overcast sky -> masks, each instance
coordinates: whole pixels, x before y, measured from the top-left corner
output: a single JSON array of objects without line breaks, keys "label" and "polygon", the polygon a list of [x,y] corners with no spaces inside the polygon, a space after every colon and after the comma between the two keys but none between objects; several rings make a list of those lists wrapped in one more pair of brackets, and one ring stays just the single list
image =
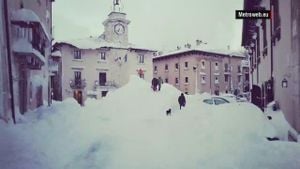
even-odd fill
[{"label": "overcast sky", "polygon": [[[171,50],[176,49],[176,46],[182,46],[188,42],[194,45],[196,39],[202,40],[208,43],[210,48],[219,49],[226,49],[229,44],[231,49],[240,49],[241,38],[242,20],[235,20],[235,10],[243,9],[243,0],[121,0],[124,7],[123,12],[127,13],[127,17],[131,22],[129,25],[129,41],[134,44],[159,50]],[[56,0],[53,5],[54,38],[58,41],[66,39],[73,39],[91,36],[99,36],[104,30],[102,23],[110,12],[112,8],[113,0]]]}]

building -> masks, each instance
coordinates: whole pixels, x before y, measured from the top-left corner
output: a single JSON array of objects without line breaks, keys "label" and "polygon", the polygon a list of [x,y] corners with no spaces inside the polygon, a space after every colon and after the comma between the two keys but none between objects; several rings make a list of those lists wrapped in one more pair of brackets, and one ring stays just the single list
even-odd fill
[{"label": "building", "polygon": [[244,81],[242,68],[241,63],[244,58],[243,54],[239,53],[232,53],[228,51],[208,51],[196,49],[190,49],[188,48],[165,54],[153,58],[154,73],[154,77],[158,78],[162,78],[165,83],[171,84],[183,92],[187,94],[191,94],[207,92],[213,94],[225,93],[244,92]]},{"label": "building", "polygon": [[126,17],[126,13],[121,12],[119,1],[114,1],[114,10],[109,14],[107,19],[103,23],[105,29],[103,34],[97,37],[90,37],[81,39],[58,42],[54,45],[54,48],[61,52],[62,56],[62,99],[65,99],[69,97],[74,97],[79,103],[83,105],[85,99],[88,97],[100,98],[105,96],[108,92],[124,85],[128,82],[131,74],[138,75],[148,81],[151,81],[152,77],[152,58],[155,51],[143,48],[137,47],[128,42],[128,35],[129,33],[128,26],[130,22]]},{"label": "building", "polygon": [[300,16],[299,12],[300,8],[300,4],[299,0],[287,0],[283,1],[275,0],[244,0],[244,10],[271,10],[272,14],[271,19],[258,20],[252,19],[244,20],[243,25],[243,35],[242,44],[248,51],[251,62],[251,66],[250,70],[251,74],[251,88],[252,102],[263,110],[267,104],[273,101],[276,101],[283,112],[287,121],[291,124],[290,135],[292,140],[297,140],[297,136],[300,131],[300,79],[300,61],[299,57],[300,51],[299,41]]},{"label": "building", "polygon": [[3,0],[1,0],[0,3],[0,50],[0,71],[1,69],[0,76],[0,120],[2,119],[6,121],[11,118],[9,103],[9,88],[8,70],[8,63],[7,59],[6,34],[6,27],[5,20],[4,5],[5,5]]},{"label": "building", "polygon": [[[1,111],[11,114],[13,118],[16,113],[24,113],[40,106],[51,102],[49,91],[49,79],[48,60],[51,53],[51,43],[52,39],[51,35],[52,19],[52,4],[53,0],[22,1],[18,0],[1,0],[1,34],[6,35],[1,37],[1,57],[1,66],[6,65],[2,69],[2,76],[1,83],[5,84],[1,88],[1,92],[5,92],[6,95],[2,96],[1,104],[12,105],[10,106],[4,106]],[[5,75],[7,71],[7,76]]]}]

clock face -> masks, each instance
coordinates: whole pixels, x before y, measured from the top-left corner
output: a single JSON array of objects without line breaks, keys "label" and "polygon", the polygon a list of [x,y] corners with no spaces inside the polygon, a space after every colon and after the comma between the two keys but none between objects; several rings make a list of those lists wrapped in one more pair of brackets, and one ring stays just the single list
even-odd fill
[{"label": "clock face", "polygon": [[125,27],[121,24],[117,24],[114,26],[114,30],[116,34],[120,35],[124,33],[125,33]]}]

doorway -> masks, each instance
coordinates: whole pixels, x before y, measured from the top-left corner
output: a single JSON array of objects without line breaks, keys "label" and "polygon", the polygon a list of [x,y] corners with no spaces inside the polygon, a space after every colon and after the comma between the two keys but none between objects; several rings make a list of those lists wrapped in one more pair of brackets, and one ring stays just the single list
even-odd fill
[{"label": "doorway", "polygon": [[79,103],[77,104],[83,105],[83,102],[82,91],[80,91],[76,90],[75,92],[74,90],[74,97],[73,95],[74,99]]}]

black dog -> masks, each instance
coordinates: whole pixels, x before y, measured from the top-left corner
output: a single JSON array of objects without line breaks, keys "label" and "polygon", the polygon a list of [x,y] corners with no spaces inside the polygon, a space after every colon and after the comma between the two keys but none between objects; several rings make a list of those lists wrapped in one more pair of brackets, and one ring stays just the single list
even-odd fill
[{"label": "black dog", "polygon": [[171,109],[168,109],[166,112],[167,117],[169,115],[171,115]]}]

